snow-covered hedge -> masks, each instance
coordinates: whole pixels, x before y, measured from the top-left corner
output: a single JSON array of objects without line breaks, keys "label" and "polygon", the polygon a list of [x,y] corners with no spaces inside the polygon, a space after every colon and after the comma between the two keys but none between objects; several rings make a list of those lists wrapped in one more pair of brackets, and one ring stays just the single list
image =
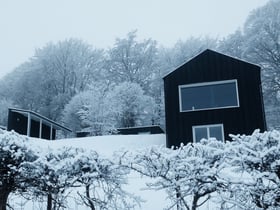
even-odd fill
[{"label": "snow-covered hedge", "polygon": [[[235,197],[241,199],[242,207],[246,206],[246,209],[253,209],[257,208],[264,209],[280,209],[280,131],[274,131],[262,133],[256,131],[250,136],[231,136],[233,140],[232,142],[227,144],[225,155],[227,158],[227,164],[234,169],[233,171],[243,175],[244,179],[236,180],[235,181],[229,180],[229,182],[234,190],[235,194]],[[251,201],[254,205],[249,208],[248,201]]]},{"label": "snow-covered hedge", "polygon": [[228,209],[236,205],[238,209],[280,209],[280,203],[280,135],[279,131],[273,131],[262,133],[256,131],[251,136],[240,135],[232,136],[232,141],[224,143],[211,139],[182,146],[176,149],[170,149],[162,147],[153,147],[136,151],[120,151],[111,158],[104,158],[94,150],[71,147],[61,147],[57,149],[35,147],[31,140],[12,132],[0,131],[0,210],[6,209],[7,199],[10,193],[16,192],[34,199],[48,198],[48,209],[54,206],[62,208],[67,207],[66,198],[71,190],[79,188],[76,198],[92,209],[132,209],[142,201],[131,192],[124,191],[123,187],[127,182],[131,169],[144,176],[150,177],[146,187],[151,190],[165,190],[170,201],[167,208],[196,209],[210,201],[224,209]]},{"label": "snow-covered hedge", "polygon": [[92,209],[131,209],[139,203],[139,198],[125,191],[122,187],[126,182],[127,175],[129,172],[129,168],[120,165],[117,158],[112,160],[100,157],[94,150],[85,150],[81,148],[65,147],[54,149],[47,147],[38,148],[32,139],[19,135],[14,132],[0,131],[0,210],[6,209],[8,195],[13,192],[21,193],[25,197],[42,200],[47,200],[47,209],[60,208],[66,208],[66,198],[70,190],[74,188],[83,189],[77,196],[80,201]]},{"label": "snow-covered hedge", "polygon": [[0,129],[0,209],[2,210],[6,209],[6,205],[9,194],[13,192],[25,192],[29,187],[28,177],[22,172],[23,168],[26,163],[31,163],[38,158],[38,154],[32,146],[26,137],[21,136],[14,132],[7,132]]},{"label": "snow-covered hedge", "polygon": [[154,147],[137,153],[133,152],[128,155],[126,160],[131,167],[143,175],[154,178],[152,182],[146,184],[150,190],[156,190],[165,189],[171,202],[170,208],[176,206],[185,209],[196,209],[201,206],[211,199],[223,209],[229,209],[234,206],[240,209],[280,209],[280,135],[279,131],[275,131],[260,133],[257,129],[251,136],[241,135],[232,135],[232,141],[224,143],[213,139],[203,140],[199,143],[191,143],[187,145],[183,145],[176,150],[165,148]]}]

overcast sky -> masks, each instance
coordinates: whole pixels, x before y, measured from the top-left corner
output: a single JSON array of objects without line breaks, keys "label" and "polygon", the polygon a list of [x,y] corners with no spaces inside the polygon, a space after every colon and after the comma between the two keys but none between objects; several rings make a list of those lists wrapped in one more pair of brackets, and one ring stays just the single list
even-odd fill
[{"label": "overcast sky", "polygon": [[42,47],[51,41],[55,42],[69,38],[79,38],[96,47],[101,48],[107,48],[113,46],[114,42],[117,37],[122,38],[129,32],[136,29],[139,30],[137,34],[139,39],[151,38],[158,41],[159,44],[170,48],[178,39],[185,40],[192,36],[197,37],[207,35],[220,38],[232,33],[239,28],[241,28],[247,17],[252,10],[265,4],[269,0],[0,0],[0,77],[11,71],[34,55],[34,49]]}]

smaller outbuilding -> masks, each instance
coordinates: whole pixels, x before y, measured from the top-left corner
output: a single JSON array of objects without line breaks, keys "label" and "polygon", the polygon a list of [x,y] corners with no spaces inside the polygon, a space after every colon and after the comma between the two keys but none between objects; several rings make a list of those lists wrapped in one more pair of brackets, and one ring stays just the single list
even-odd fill
[{"label": "smaller outbuilding", "polygon": [[77,131],[76,133],[76,137],[80,138],[85,137],[86,137],[90,136],[90,132],[86,131]]},{"label": "smaller outbuilding", "polygon": [[28,110],[14,108],[10,108],[8,114],[8,123],[7,130],[9,131],[13,130],[18,133],[23,135],[27,135],[27,136],[45,139],[51,140],[55,140],[56,138],[57,130],[60,130],[66,132],[72,132],[70,129],[54,121],[35,112]]},{"label": "smaller outbuilding", "polygon": [[164,133],[163,129],[160,126],[156,125],[153,125],[149,126],[143,126],[135,127],[121,128],[117,128],[118,134],[125,135],[131,135],[148,134],[160,134]]}]

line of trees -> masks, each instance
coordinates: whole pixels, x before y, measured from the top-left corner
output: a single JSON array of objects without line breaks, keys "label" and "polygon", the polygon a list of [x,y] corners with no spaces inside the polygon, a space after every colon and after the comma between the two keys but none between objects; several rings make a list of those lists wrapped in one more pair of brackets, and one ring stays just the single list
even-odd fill
[{"label": "line of trees", "polygon": [[12,132],[0,131],[0,210],[7,210],[9,196],[13,193],[21,194],[26,199],[45,201],[48,209],[66,209],[68,195],[76,189],[76,195],[71,194],[71,200],[74,197],[86,206],[93,210],[100,209],[133,209],[141,205],[141,198],[131,192],[124,191],[124,187],[131,171],[150,178],[146,184],[149,190],[165,190],[170,201],[166,209],[178,208],[178,210],[189,209],[195,210],[211,201],[223,209],[229,209],[235,206],[239,209],[280,209],[280,203],[280,135],[279,131],[260,133],[256,131],[250,136],[232,136],[232,142],[223,143],[214,139],[203,140],[199,143],[193,143],[174,149],[159,147],[152,147],[138,151],[118,151],[114,156],[107,158],[102,157],[92,149],[83,149],[76,147],[62,147],[55,149],[50,148],[44,149],[34,146],[31,140]]},{"label": "line of trees", "polygon": [[[279,76],[280,62],[280,20],[279,16],[280,0],[270,0],[266,5],[251,12],[242,28],[222,40],[207,38],[190,38],[184,41],[180,40],[171,48],[160,47],[154,39],[137,40],[137,31],[130,32],[123,38],[117,38],[114,45],[108,49],[97,49],[82,40],[70,39],[54,43],[49,43],[45,46],[37,50],[31,59],[18,67],[11,73],[2,79],[0,83],[0,113],[5,113],[8,106],[15,106],[25,109],[30,109],[54,120],[69,123],[70,113],[74,115],[75,122],[68,125],[75,131],[81,129],[89,130],[96,135],[107,133],[109,128],[115,128],[119,126],[129,126],[155,124],[164,126],[164,109],[162,76],[206,48],[210,48],[257,64],[262,67],[262,75],[264,96],[268,128],[277,128],[279,124],[280,100],[280,80]],[[147,100],[137,101],[130,97],[131,102],[138,103],[136,108],[131,106],[129,111],[122,108],[125,102],[114,104],[114,114],[118,113],[122,118],[122,123],[115,121],[107,122],[105,113],[100,113],[99,107],[111,107],[114,102],[104,99],[109,95],[114,98],[118,97],[118,86],[129,86],[138,87],[139,97],[152,98],[150,107],[151,117],[143,120],[147,115],[145,111],[138,113],[142,106],[146,106]],[[6,114],[0,115],[0,124],[6,125]],[[88,99],[85,105],[76,98],[85,98],[87,94],[92,100]],[[98,119],[91,119],[91,113],[95,113]],[[142,119],[139,121],[139,114],[143,114]],[[132,90],[126,94],[132,94]],[[91,123],[96,120],[96,124]]]}]

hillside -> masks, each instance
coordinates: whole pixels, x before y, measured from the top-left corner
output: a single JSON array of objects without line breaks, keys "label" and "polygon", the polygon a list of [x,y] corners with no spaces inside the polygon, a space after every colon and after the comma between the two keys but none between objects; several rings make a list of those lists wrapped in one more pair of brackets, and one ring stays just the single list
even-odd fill
[{"label": "hillside", "polygon": [[153,135],[118,135],[98,136],[79,138],[73,138],[51,141],[39,139],[34,139],[34,144],[35,144],[41,147],[46,147],[57,148],[65,146],[81,147],[87,149],[91,149],[96,151],[102,155],[110,155],[117,151],[122,149],[133,150],[139,149],[156,145],[161,145],[165,146],[165,134],[155,134]]}]

